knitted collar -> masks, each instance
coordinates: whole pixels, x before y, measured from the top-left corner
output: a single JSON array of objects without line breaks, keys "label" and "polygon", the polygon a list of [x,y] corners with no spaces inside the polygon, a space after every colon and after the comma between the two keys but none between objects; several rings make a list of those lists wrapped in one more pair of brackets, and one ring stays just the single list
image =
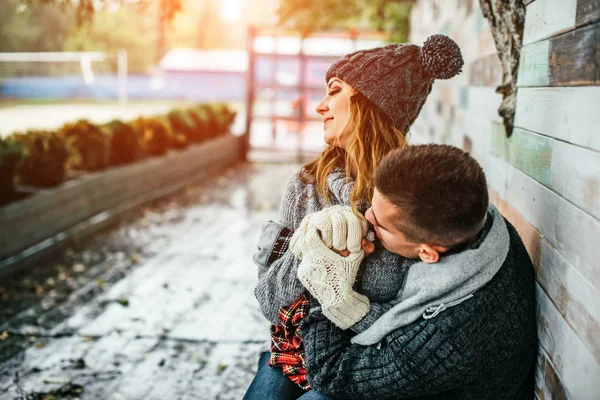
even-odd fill
[{"label": "knitted collar", "polygon": [[436,264],[429,264],[418,262],[411,266],[407,274],[404,286],[398,293],[394,302],[399,302],[374,322],[369,328],[352,338],[352,342],[363,345],[372,345],[378,343],[391,332],[401,327],[411,324],[420,318],[431,319],[435,317],[446,309],[471,298],[477,290],[486,285],[498,271],[503,264],[508,253],[510,240],[505,221],[499,212],[494,206],[490,205],[488,211],[488,220],[491,220],[491,226],[488,232],[483,235],[475,246],[462,252],[442,257]]}]

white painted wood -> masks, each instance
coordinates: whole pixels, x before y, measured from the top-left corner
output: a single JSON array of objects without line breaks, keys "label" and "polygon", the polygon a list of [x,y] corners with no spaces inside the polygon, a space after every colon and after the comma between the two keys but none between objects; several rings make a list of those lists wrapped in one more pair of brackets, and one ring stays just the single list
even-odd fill
[{"label": "white painted wood", "polygon": [[537,41],[541,39],[551,37],[561,32],[564,32],[574,28],[576,19],[577,0],[537,0],[527,6],[526,11],[523,44],[529,44]]},{"label": "white painted wood", "polygon": [[553,148],[551,166],[551,175],[550,186],[558,193],[598,219],[600,219],[600,153],[579,147],[564,142],[554,141]]},{"label": "white painted wood", "polygon": [[502,101],[502,96],[495,92],[495,87],[469,87],[469,112],[477,113],[477,115],[490,121],[503,122],[497,111]]},{"label": "white painted wood", "polygon": [[584,344],[598,362],[600,362],[600,342],[597,337],[600,327],[600,291],[592,286],[588,280],[562,257],[558,251],[546,240],[541,238],[541,261],[538,270],[537,279],[561,314],[581,339]]},{"label": "white painted wood", "polygon": [[517,94],[515,126],[572,143],[593,150],[600,151],[600,135],[596,134],[600,125],[600,113],[596,111],[600,106],[600,86],[595,86],[584,87],[532,88],[519,88]]},{"label": "white painted wood", "polygon": [[489,153],[482,164],[486,177],[488,187],[498,193],[498,195],[504,199],[506,199],[506,193],[508,189],[507,185],[507,181],[509,166],[505,161]]},{"label": "white painted wood", "polygon": [[580,272],[598,289],[600,289],[600,270],[598,266],[600,262],[600,222],[589,214],[577,207],[554,192],[510,165],[508,168],[507,185],[505,200],[521,213],[525,219],[538,229],[541,234]]},{"label": "white painted wood", "polygon": [[518,87],[529,86],[544,87],[549,85],[549,48],[550,44],[549,40],[546,40],[522,47],[517,83]]},{"label": "white painted wood", "polygon": [[536,284],[536,289],[538,308],[538,333],[541,346],[545,349],[553,364],[568,394],[568,399],[579,400],[597,400],[597,385],[600,374],[600,365],[580,339],[562,317],[544,291]]}]

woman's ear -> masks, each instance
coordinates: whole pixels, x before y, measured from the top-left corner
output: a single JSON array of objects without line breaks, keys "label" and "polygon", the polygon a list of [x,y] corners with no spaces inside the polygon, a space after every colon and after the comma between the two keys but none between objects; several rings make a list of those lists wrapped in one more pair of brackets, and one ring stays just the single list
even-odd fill
[{"label": "woman's ear", "polygon": [[439,261],[440,255],[439,251],[431,246],[425,244],[421,244],[419,250],[419,258],[425,263],[431,264]]}]

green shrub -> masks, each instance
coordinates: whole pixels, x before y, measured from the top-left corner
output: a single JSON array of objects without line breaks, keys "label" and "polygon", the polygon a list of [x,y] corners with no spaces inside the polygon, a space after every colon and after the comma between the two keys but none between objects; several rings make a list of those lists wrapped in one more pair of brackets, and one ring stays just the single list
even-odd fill
[{"label": "green shrub", "polygon": [[207,118],[200,115],[194,108],[187,110],[187,111],[194,124],[195,135],[198,139],[198,141],[206,140],[209,136],[210,132],[209,127],[210,129],[210,122]]},{"label": "green shrub", "polygon": [[139,139],[137,134],[133,127],[118,120],[113,120],[102,128],[109,133],[110,138],[109,165],[114,166],[133,162],[141,158],[142,152]]},{"label": "green shrub", "polygon": [[213,104],[203,104],[196,107],[197,112],[200,112],[208,116],[211,122],[211,128],[212,132],[211,137],[219,136],[230,131],[231,124],[235,121],[236,112],[224,103],[215,103]]},{"label": "green shrub", "polygon": [[218,116],[218,119],[221,132],[229,132],[231,126],[235,120],[237,112],[224,103],[216,104],[212,106]]},{"label": "green shrub", "polygon": [[218,123],[215,114],[210,105],[206,104],[200,104],[192,108],[193,113],[198,116],[198,118],[204,121],[205,127],[205,138],[212,138],[218,136]]},{"label": "green shrub", "polygon": [[169,129],[164,123],[157,119],[140,117],[130,123],[137,135],[143,154],[151,156],[161,155],[167,152],[170,147],[171,147],[173,139],[169,131]]},{"label": "green shrub", "polygon": [[13,134],[10,138],[22,144],[24,149],[24,157],[17,174],[17,182],[24,185],[47,187],[55,186],[61,183],[65,178],[66,164],[70,154],[68,144],[64,138],[53,132],[45,131],[28,131],[27,133],[21,134]]},{"label": "green shrub", "polygon": [[109,159],[109,137],[97,126],[85,120],[81,120],[75,123],[67,124],[58,130],[58,134],[68,142],[69,146],[74,150],[67,163],[67,168],[71,170],[98,171],[107,167]]},{"label": "green shrub", "polygon": [[182,134],[186,136],[189,142],[198,142],[202,141],[201,132],[197,132],[195,128],[195,123],[189,113],[185,110],[174,110],[166,114],[173,132],[178,134]]},{"label": "green shrub", "polygon": [[23,157],[23,153],[24,149],[22,144],[10,139],[4,139],[0,138],[0,204],[3,204],[14,199],[16,194],[16,177],[17,171]]},{"label": "green shrub", "polygon": [[170,119],[166,116],[159,116],[152,118],[155,120],[165,126],[169,135],[171,142],[171,147],[177,149],[183,149],[189,146],[190,142],[189,138],[185,133],[179,132],[173,129]]}]

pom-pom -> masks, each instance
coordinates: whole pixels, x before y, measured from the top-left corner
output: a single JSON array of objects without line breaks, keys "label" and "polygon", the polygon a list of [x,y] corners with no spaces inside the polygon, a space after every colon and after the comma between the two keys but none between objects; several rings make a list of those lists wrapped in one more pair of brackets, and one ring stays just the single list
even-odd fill
[{"label": "pom-pom", "polygon": [[423,70],[429,75],[437,79],[449,79],[460,73],[464,63],[459,46],[451,39],[444,35],[437,34],[429,37],[425,42],[420,51],[420,59]]}]

